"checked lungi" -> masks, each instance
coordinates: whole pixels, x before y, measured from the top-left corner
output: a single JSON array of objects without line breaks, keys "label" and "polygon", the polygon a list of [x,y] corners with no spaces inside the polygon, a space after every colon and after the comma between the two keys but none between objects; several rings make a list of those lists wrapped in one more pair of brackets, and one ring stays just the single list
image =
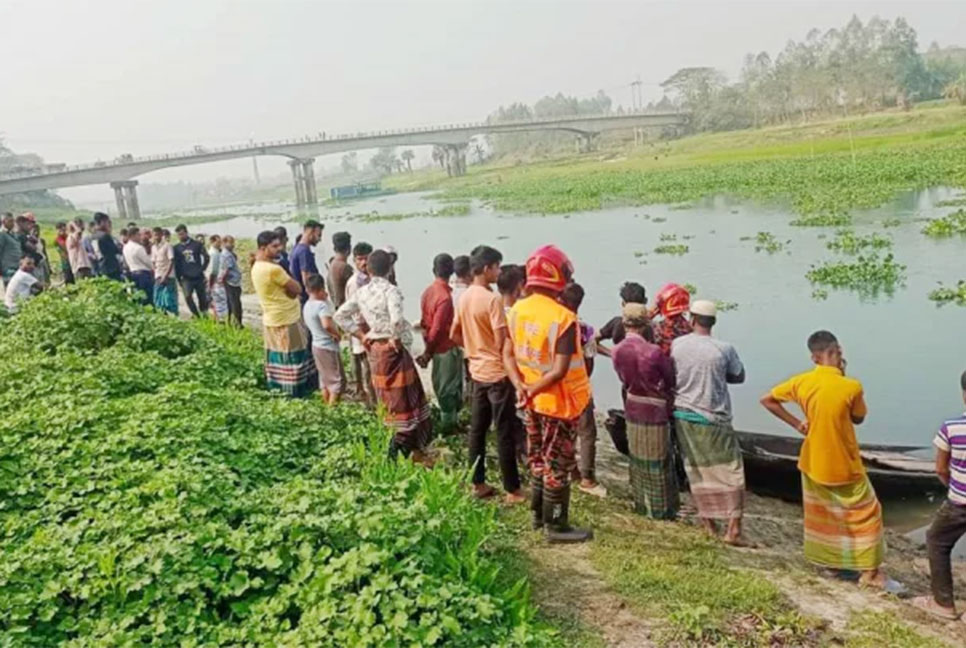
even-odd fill
[{"label": "checked lungi", "polygon": [[744,501],[745,481],[742,455],[736,434],[730,424],[709,422],[693,412],[678,410],[675,414],[675,426],[681,452],[693,499],[698,510],[698,517],[709,519],[732,519],[742,517]]},{"label": "checked lungi", "polygon": [[883,525],[881,505],[867,476],[851,484],[831,486],[819,484],[802,472],[803,507],[804,511],[804,553],[807,560],[815,564],[830,568],[861,571],[876,569],[882,564],[884,556]]},{"label": "checked lungi", "polygon": [[625,413],[629,450],[629,476],[635,511],[656,519],[670,520],[676,518],[679,502],[679,491],[675,475],[669,425],[666,412],[667,405],[665,399],[627,394],[625,398]]},{"label": "checked lungi", "polygon": [[393,349],[388,340],[374,340],[367,353],[372,379],[378,401],[386,409],[385,422],[394,429],[393,449],[407,455],[413,451],[425,448],[432,439],[432,424],[430,407],[411,355],[401,344],[398,350]]},{"label": "checked lungi", "polygon": [[263,327],[263,338],[265,349],[265,370],[268,389],[279,390],[290,397],[302,397],[317,391],[317,369],[311,352],[308,332],[301,320],[288,325]]}]

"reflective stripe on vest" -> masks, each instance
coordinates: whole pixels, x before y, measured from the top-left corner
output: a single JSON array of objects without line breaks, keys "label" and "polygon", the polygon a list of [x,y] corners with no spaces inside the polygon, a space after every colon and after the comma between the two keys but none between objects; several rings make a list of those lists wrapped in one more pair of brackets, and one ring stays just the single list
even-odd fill
[{"label": "reflective stripe on vest", "polygon": [[[508,319],[509,331],[518,368],[525,383],[533,384],[553,367],[553,352],[560,334],[577,323],[574,313],[545,295],[535,294],[517,302],[511,310]],[[568,370],[563,379],[533,398],[532,407],[537,413],[556,418],[570,420],[578,418],[590,402],[591,390],[579,335],[577,335],[575,351],[570,360]]]}]

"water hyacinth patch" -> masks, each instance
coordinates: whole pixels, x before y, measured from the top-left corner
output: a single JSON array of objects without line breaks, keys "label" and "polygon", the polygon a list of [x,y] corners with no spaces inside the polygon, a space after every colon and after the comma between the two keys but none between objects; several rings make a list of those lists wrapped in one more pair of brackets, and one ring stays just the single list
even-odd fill
[{"label": "water hyacinth patch", "polygon": [[786,244],[790,244],[790,240],[783,243],[776,238],[771,232],[759,232],[754,239],[756,243],[755,252],[765,252],[769,254],[774,254],[783,250]]},{"label": "water hyacinth patch", "polygon": [[826,262],[818,266],[813,266],[806,274],[806,278],[813,284],[853,290],[867,296],[874,296],[881,292],[889,294],[904,283],[906,266],[897,263],[891,253],[881,258],[875,253],[866,256],[860,255],[852,262]]},{"label": "water hyacinth patch", "polygon": [[959,306],[966,306],[966,280],[959,280],[955,287],[948,287],[943,285],[931,291],[928,295],[928,299],[937,303],[937,305],[943,305],[947,303],[954,303]]},{"label": "water hyacinth patch", "polygon": [[855,255],[865,250],[878,250],[892,247],[892,240],[877,233],[874,233],[864,236],[857,235],[853,230],[844,229],[836,232],[835,238],[825,244],[828,249],[850,255]]},{"label": "water hyacinth patch", "polygon": [[789,224],[798,227],[842,227],[852,225],[852,220],[850,215],[846,213],[820,213],[800,217],[791,221]]},{"label": "water hyacinth patch", "polygon": [[966,209],[960,209],[940,218],[930,220],[922,229],[922,233],[933,238],[947,238],[956,235],[961,235],[966,234]]},{"label": "water hyacinth patch", "polygon": [[683,255],[689,253],[689,246],[682,244],[666,244],[655,247],[654,252],[658,254],[677,255]]}]

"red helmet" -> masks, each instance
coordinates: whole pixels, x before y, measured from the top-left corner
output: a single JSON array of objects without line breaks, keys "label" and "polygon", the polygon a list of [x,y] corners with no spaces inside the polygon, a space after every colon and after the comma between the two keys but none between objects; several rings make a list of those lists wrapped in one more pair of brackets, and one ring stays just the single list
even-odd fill
[{"label": "red helmet", "polygon": [[539,287],[559,292],[563,290],[572,277],[574,271],[573,266],[566,255],[554,245],[544,245],[531,254],[526,263],[527,288]]},{"label": "red helmet", "polygon": [[664,318],[669,318],[687,312],[689,308],[690,300],[690,293],[683,287],[677,284],[670,283],[661,288],[656,297],[656,304]]}]

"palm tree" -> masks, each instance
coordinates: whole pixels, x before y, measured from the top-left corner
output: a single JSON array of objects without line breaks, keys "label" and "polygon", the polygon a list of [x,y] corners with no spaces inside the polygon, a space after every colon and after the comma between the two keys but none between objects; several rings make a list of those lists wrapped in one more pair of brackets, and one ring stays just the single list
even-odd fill
[{"label": "palm tree", "polygon": [[400,156],[403,161],[405,161],[408,171],[408,172],[412,173],[412,161],[415,157],[414,153],[411,149],[407,149],[402,152]]},{"label": "palm tree", "polygon": [[962,105],[966,105],[966,72],[964,72],[955,80],[946,85],[943,92],[943,96],[948,99],[953,99],[957,101]]}]

